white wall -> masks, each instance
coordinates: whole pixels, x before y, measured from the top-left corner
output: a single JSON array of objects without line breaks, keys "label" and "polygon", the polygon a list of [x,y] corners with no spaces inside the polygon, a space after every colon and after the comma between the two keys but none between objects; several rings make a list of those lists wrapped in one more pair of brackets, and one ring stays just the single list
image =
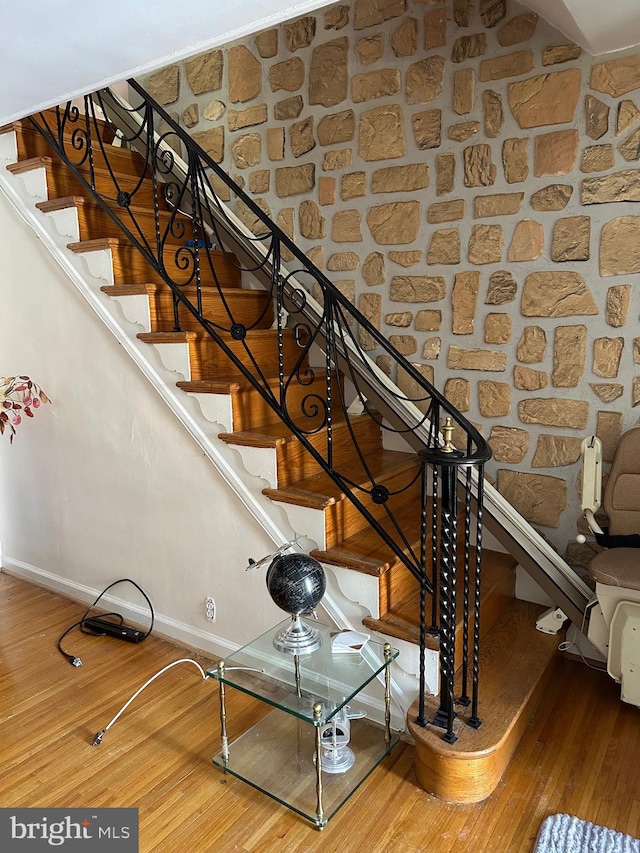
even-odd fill
[{"label": "white wall", "polygon": [[[263,572],[245,572],[248,557],[259,558],[273,549],[269,540],[133,364],[0,193],[0,375],[27,374],[40,383],[55,404],[40,408],[34,419],[19,424],[13,446],[6,435],[0,438],[0,531],[4,566],[86,599],[119,577],[130,576],[147,591],[160,618],[159,630],[216,651],[244,642],[279,621],[283,615],[268,598]],[[215,624],[207,623],[204,614],[205,596],[213,595],[219,612]],[[113,592],[137,604],[141,598],[123,587]]]}]

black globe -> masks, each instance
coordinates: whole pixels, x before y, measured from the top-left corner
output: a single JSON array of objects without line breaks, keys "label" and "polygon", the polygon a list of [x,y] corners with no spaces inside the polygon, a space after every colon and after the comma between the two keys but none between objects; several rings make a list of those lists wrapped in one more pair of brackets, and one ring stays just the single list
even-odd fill
[{"label": "black globe", "polygon": [[317,606],[324,594],[326,587],[326,577],[322,565],[316,560],[305,554],[295,553],[277,556],[270,565],[266,577],[267,588],[275,604],[284,611],[292,615],[297,615],[310,612]]}]

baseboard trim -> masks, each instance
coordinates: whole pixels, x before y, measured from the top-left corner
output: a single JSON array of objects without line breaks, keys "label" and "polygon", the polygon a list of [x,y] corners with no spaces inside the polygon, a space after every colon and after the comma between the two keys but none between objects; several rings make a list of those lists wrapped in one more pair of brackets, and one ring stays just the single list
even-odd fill
[{"label": "baseboard trim", "polygon": [[[239,645],[219,636],[192,626],[166,615],[154,612],[154,635],[164,640],[217,657],[225,657],[238,649]],[[3,555],[1,572],[11,575],[57,593],[66,598],[89,606],[96,598],[102,590],[85,585],[16,559]],[[113,595],[106,594],[100,602],[122,614],[125,619],[139,625],[148,625],[148,612],[144,607],[133,604]]]}]

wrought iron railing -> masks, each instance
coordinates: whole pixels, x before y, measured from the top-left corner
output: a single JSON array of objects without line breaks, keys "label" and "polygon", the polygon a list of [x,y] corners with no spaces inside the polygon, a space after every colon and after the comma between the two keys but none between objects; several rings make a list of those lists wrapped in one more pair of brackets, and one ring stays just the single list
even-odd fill
[{"label": "wrought iron railing", "polygon": [[[479,619],[482,541],[483,467],[491,451],[475,427],[398,352],[337,285],[331,282],[259,205],[220,168],[133,79],[128,84],[138,103],[132,108],[107,90],[85,97],[83,112],[70,104],[34,116],[30,120],[99,207],[141,253],[173,296],[173,330],[180,331],[186,316],[194,318],[203,338],[213,339],[228,359],[229,370],[244,377],[384,542],[392,554],[418,580],[420,595],[421,700],[417,721],[426,726],[424,691],[427,634],[440,637],[440,709],[432,723],[444,727],[446,740],[454,741],[454,703],[471,704],[468,724],[478,726]],[[249,320],[234,316],[233,304],[218,273],[219,252],[232,249],[242,272],[269,292],[264,310]],[[398,436],[414,452],[390,479],[360,431],[363,419],[372,419],[384,434]],[[138,151],[144,162],[137,174],[122,175],[113,143]],[[456,612],[461,607],[463,624],[461,677],[456,682]],[[214,317],[205,310],[204,296],[213,289],[218,295],[223,311]],[[266,351],[264,330],[272,331]]]}]

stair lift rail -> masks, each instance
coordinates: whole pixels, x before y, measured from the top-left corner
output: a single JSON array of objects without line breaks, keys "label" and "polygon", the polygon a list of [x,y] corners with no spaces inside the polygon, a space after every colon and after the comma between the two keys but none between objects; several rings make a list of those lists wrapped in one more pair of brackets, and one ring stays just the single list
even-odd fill
[{"label": "stair lift rail", "polygon": [[[456,607],[460,604],[464,617],[461,698],[473,704],[471,719],[478,723],[478,677],[483,471],[491,449],[478,431],[424,376],[422,372],[402,356],[338,286],[329,280],[253,198],[246,194],[133,79],[128,83],[138,102],[133,109],[106,90],[84,97],[84,112],[71,104],[38,114],[30,119],[85,191],[145,259],[173,296],[173,331],[181,332],[187,316],[196,319],[198,340],[211,337],[225,356],[225,368],[249,382],[391,551],[418,581],[420,592],[420,678],[424,694],[426,635],[431,632],[440,637],[441,708],[434,723],[446,728],[446,737],[453,740]],[[235,315],[218,268],[220,255],[232,249],[239,269],[270,294],[263,310],[250,320]],[[372,455],[361,425],[369,418],[388,436],[407,447],[407,465],[388,482]],[[114,141],[139,152],[142,162],[137,175],[121,175],[116,164]],[[225,308],[225,318],[207,316],[203,297],[213,289]],[[346,426],[349,448],[334,446],[333,431],[337,421]],[[274,344],[268,353],[256,343],[269,328]],[[118,126],[102,117],[113,117],[117,105]],[[461,595],[457,588],[457,576],[463,578]],[[149,228],[149,205],[154,215]],[[427,600],[431,598],[429,627]]]}]

